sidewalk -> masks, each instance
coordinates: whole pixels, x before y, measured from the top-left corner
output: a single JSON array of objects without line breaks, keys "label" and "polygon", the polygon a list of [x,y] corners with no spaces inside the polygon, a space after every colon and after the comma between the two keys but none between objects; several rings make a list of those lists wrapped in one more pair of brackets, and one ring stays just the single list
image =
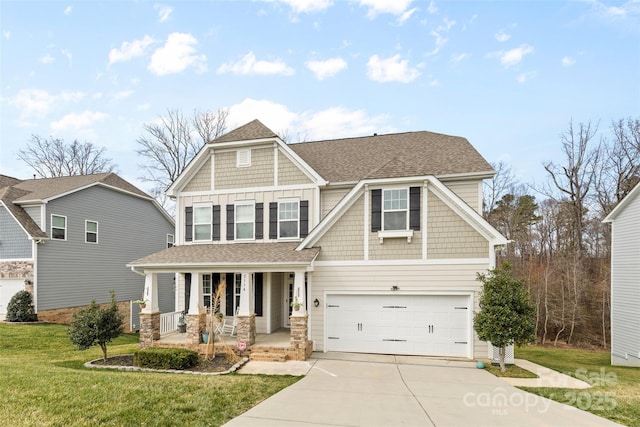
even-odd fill
[{"label": "sidewalk", "polygon": [[515,364],[520,367],[538,375],[539,378],[512,378],[502,377],[502,379],[511,385],[521,387],[538,387],[561,388],[583,389],[590,388],[590,384],[572,377],[523,359],[515,359]]}]

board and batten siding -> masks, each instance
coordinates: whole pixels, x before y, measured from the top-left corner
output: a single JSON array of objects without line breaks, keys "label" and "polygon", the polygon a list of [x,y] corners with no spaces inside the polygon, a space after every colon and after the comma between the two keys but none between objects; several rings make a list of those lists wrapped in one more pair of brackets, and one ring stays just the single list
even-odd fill
[{"label": "board and batten siding", "polygon": [[[93,298],[100,304],[110,301],[110,291],[115,289],[117,301],[141,299],[145,277],[131,271],[125,264],[166,248],[166,235],[175,233],[172,224],[150,201],[98,186],[94,186],[51,201],[47,205],[47,216],[62,215],[67,217],[67,241],[49,240],[38,246],[37,307],[42,310],[46,310],[87,305]],[[85,220],[98,221],[98,244],[85,243]],[[171,312],[174,305],[173,296],[173,275],[162,275],[158,279],[159,287],[169,289]]]},{"label": "board and batten siding", "polygon": [[[404,294],[409,295],[473,293],[473,308],[477,311],[481,284],[476,279],[478,272],[487,272],[489,264],[423,264],[417,263],[399,265],[388,264],[376,265],[371,264],[346,266],[317,265],[312,274],[312,288],[307,300],[312,301],[317,298],[320,302],[319,307],[310,306],[310,332],[315,351],[324,351],[326,293],[387,293],[397,295]],[[488,349],[486,342],[480,341],[474,332],[473,357],[486,357]],[[398,286],[398,291],[391,291],[391,286]]]},{"label": "board and batten siding", "polygon": [[0,260],[9,259],[32,259],[32,243],[28,235],[20,225],[16,221],[7,209],[2,205],[0,205]]},{"label": "board and batten siding", "polygon": [[611,338],[612,358],[612,363],[617,365],[640,366],[640,242],[640,196],[636,196],[615,219],[612,225],[611,287],[611,322],[612,334]]}]

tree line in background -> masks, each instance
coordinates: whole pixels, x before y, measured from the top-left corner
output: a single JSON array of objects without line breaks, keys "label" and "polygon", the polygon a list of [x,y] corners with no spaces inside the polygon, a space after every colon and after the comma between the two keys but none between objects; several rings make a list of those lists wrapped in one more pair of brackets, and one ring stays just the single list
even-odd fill
[{"label": "tree line in background", "polygon": [[[640,180],[640,117],[612,121],[609,128],[598,137],[599,124],[570,122],[567,130],[560,135],[561,157],[557,160],[542,163],[549,179],[542,185],[521,182],[505,162],[493,164],[496,175],[485,183],[483,216],[512,243],[498,251],[497,266],[506,261],[511,264],[514,277],[524,280],[535,308],[535,334],[541,343],[608,346],[610,325],[610,229],[602,220]],[[143,175],[139,179],[151,185],[151,194],[171,212],[171,203],[162,194],[182,172],[205,143],[218,137],[226,131],[228,110],[194,112],[190,118],[175,108],[155,122],[143,125],[144,134],[137,141]],[[27,148],[18,152],[19,158],[32,167],[41,178],[115,171],[116,167],[105,155],[105,150],[88,142],[65,144],[62,140],[34,135]]]},{"label": "tree line in background", "polygon": [[[560,137],[562,155],[558,160],[542,163],[549,180],[542,186],[521,183],[507,164],[501,162],[492,166],[498,171],[492,180],[487,181],[483,211],[484,217],[512,243],[498,251],[497,265],[507,260],[513,267],[513,276],[524,280],[535,308],[535,335],[541,344],[564,342],[568,344],[606,347],[610,345],[610,226],[601,222],[640,180],[640,117],[615,120],[603,137],[597,138],[598,126],[591,123],[569,124],[568,128]],[[538,203],[535,194],[542,195],[542,200]]]}]

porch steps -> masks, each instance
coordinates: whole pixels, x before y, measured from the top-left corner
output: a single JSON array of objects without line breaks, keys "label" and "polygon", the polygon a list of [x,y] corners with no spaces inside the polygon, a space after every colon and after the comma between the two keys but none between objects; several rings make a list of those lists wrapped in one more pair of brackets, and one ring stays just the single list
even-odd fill
[{"label": "porch steps", "polygon": [[250,360],[259,361],[283,362],[289,359],[288,354],[288,349],[280,347],[271,347],[253,346],[249,355]]}]

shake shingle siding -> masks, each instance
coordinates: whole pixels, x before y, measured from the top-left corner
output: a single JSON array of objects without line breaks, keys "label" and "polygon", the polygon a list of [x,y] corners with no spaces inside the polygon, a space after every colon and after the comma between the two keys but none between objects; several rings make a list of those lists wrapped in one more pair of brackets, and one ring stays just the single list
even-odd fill
[{"label": "shake shingle siding", "polygon": [[9,259],[27,259],[32,258],[32,242],[29,237],[7,210],[4,206],[0,205],[0,229],[2,233],[0,236],[0,260]]},{"label": "shake shingle siding", "polygon": [[[137,299],[141,297],[145,277],[133,273],[125,263],[166,247],[166,235],[175,233],[173,227],[150,201],[100,187],[91,187],[51,201],[47,205],[46,215],[50,218],[51,214],[67,216],[67,241],[50,240],[38,247],[38,310],[44,310],[85,305],[94,299],[98,302],[108,302],[110,297],[109,290],[115,290],[117,300]],[[98,244],[85,243],[85,220],[98,222]],[[172,285],[172,277],[163,277],[160,286]]]}]

